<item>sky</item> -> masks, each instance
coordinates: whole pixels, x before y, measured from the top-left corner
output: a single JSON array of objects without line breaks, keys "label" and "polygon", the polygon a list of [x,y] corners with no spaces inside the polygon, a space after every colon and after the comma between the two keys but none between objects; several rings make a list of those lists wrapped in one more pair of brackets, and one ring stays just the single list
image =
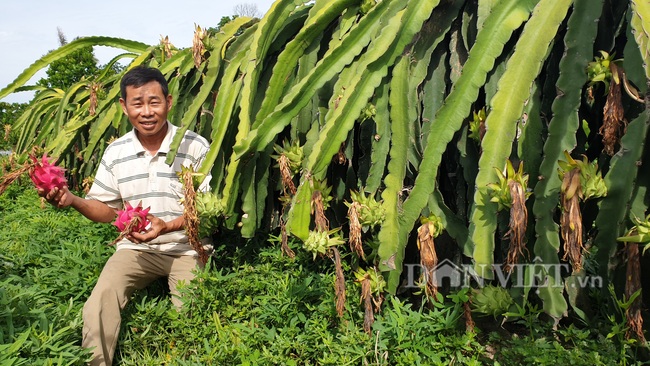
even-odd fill
[{"label": "sky", "polygon": [[[260,14],[265,14],[275,0],[159,0],[155,1],[119,0],[99,1],[53,0],[0,0],[0,90],[11,83],[20,73],[45,54],[59,47],[58,28],[60,28],[68,41],[85,36],[106,36],[122,38],[141,42],[151,45],[158,44],[162,36],[168,36],[171,43],[179,48],[191,47],[195,24],[205,28],[216,26],[221,18],[235,13],[235,6],[239,4],[256,5]],[[116,49],[107,47],[96,47],[94,53],[100,64],[105,64],[114,56],[122,52]],[[34,96],[32,92],[11,93],[0,102],[17,103],[28,102]],[[44,68],[32,78],[28,84],[34,84],[37,80],[46,76]]]}]

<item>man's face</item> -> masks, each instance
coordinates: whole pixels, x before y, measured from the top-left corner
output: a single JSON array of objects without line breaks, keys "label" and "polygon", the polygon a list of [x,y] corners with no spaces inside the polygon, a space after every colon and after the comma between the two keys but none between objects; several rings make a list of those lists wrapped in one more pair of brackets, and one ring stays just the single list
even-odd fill
[{"label": "man's face", "polygon": [[152,81],[139,87],[130,86],[126,87],[126,99],[120,99],[120,103],[124,112],[127,116],[130,122],[137,131],[139,137],[152,137],[166,133],[166,125],[167,115],[172,103],[172,96],[168,95],[165,99],[159,82]]}]

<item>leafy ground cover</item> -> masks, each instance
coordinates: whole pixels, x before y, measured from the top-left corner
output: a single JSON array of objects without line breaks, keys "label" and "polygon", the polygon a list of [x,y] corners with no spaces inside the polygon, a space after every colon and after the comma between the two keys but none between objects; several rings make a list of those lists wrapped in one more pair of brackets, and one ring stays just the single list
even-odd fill
[{"label": "leafy ground cover", "polygon": [[[411,293],[386,298],[369,335],[363,329],[364,313],[359,301],[360,288],[353,278],[347,279],[347,302],[344,317],[336,315],[333,266],[325,261],[316,261],[296,243],[291,244],[298,255],[292,259],[282,255],[280,248],[265,238],[243,241],[234,235],[222,234],[210,267],[182,290],[186,305],[180,312],[172,308],[165,282],[161,281],[136,295],[125,311],[116,359],[120,365],[513,365],[595,365],[640,364],[644,357],[632,344],[624,340],[624,323],[619,314],[604,318],[599,328],[578,327],[574,324],[560,324],[555,331],[534,306],[524,309],[518,320],[501,326],[498,318],[476,316],[477,325],[474,332],[466,331],[460,294],[447,295],[444,305],[421,304]],[[112,249],[108,245],[117,233],[111,225],[91,223],[73,210],[56,210],[47,205],[43,207],[33,189],[14,184],[0,199],[0,365],[82,365],[90,355],[80,347],[81,308]]]}]

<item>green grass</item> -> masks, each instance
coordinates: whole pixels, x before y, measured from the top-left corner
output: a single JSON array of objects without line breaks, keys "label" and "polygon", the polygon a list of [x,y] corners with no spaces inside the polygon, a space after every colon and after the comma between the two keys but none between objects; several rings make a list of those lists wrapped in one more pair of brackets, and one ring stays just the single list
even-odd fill
[{"label": "green grass", "polygon": [[[216,237],[217,249],[208,270],[199,273],[197,279],[182,289],[186,306],[179,312],[171,305],[165,280],[137,293],[125,310],[115,364],[126,365],[508,365],[514,364],[551,365],[561,364],[584,365],[635,364],[640,357],[622,337],[624,330],[614,321],[600,330],[561,325],[555,333],[533,308],[516,324],[501,327],[494,319],[480,319],[476,332],[466,332],[461,303],[449,296],[444,304],[433,307],[421,305],[416,296],[387,297],[369,335],[363,331],[363,309],[360,302],[360,288],[351,276],[350,259],[344,256],[345,271],[348,275],[346,312],[341,319],[336,314],[334,292],[334,267],[329,259],[314,259],[296,243],[290,243],[298,255],[294,260],[282,255],[279,248],[264,238],[247,241],[228,233]],[[111,225],[92,223],[70,209],[40,208],[40,201],[33,189],[15,184],[0,199],[0,361],[0,365],[82,365],[90,355],[80,347],[81,329],[81,309],[112,249],[106,245],[118,234]]]}]

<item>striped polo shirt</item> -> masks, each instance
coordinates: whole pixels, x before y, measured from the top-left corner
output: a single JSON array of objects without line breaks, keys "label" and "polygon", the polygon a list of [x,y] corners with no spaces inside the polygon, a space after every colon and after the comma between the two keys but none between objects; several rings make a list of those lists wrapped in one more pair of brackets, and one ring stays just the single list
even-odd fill
[{"label": "striped polo shirt", "polygon": [[[92,186],[85,198],[98,200],[115,209],[122,209],[125,201],[134,207],[141,204],[143,208],[151,207],[149,213],[165,221],[169,221],[183,215],[183,206],[180,201],[183,197],[183,186],[176,173],[181,171],[181,166],[198,168],[203,160],[209,148],[209,143],[205,138],[191,131],[186,132],[172,164],[168,166],[165,162],[173,138],[178,128],[167,121],[167,133],[157,153],[153,156],[144,149],[133,130],[111,143],[106,149],[99,166]],[[184,229],[162,235],[149,242],[138,244],[125,239],[117,243],[117,249],[131,249],[167,252],[171,254],[188,255],[198,255],[191,247]],[[210,175],[203,182],[199,190],[209,190]]]}]

